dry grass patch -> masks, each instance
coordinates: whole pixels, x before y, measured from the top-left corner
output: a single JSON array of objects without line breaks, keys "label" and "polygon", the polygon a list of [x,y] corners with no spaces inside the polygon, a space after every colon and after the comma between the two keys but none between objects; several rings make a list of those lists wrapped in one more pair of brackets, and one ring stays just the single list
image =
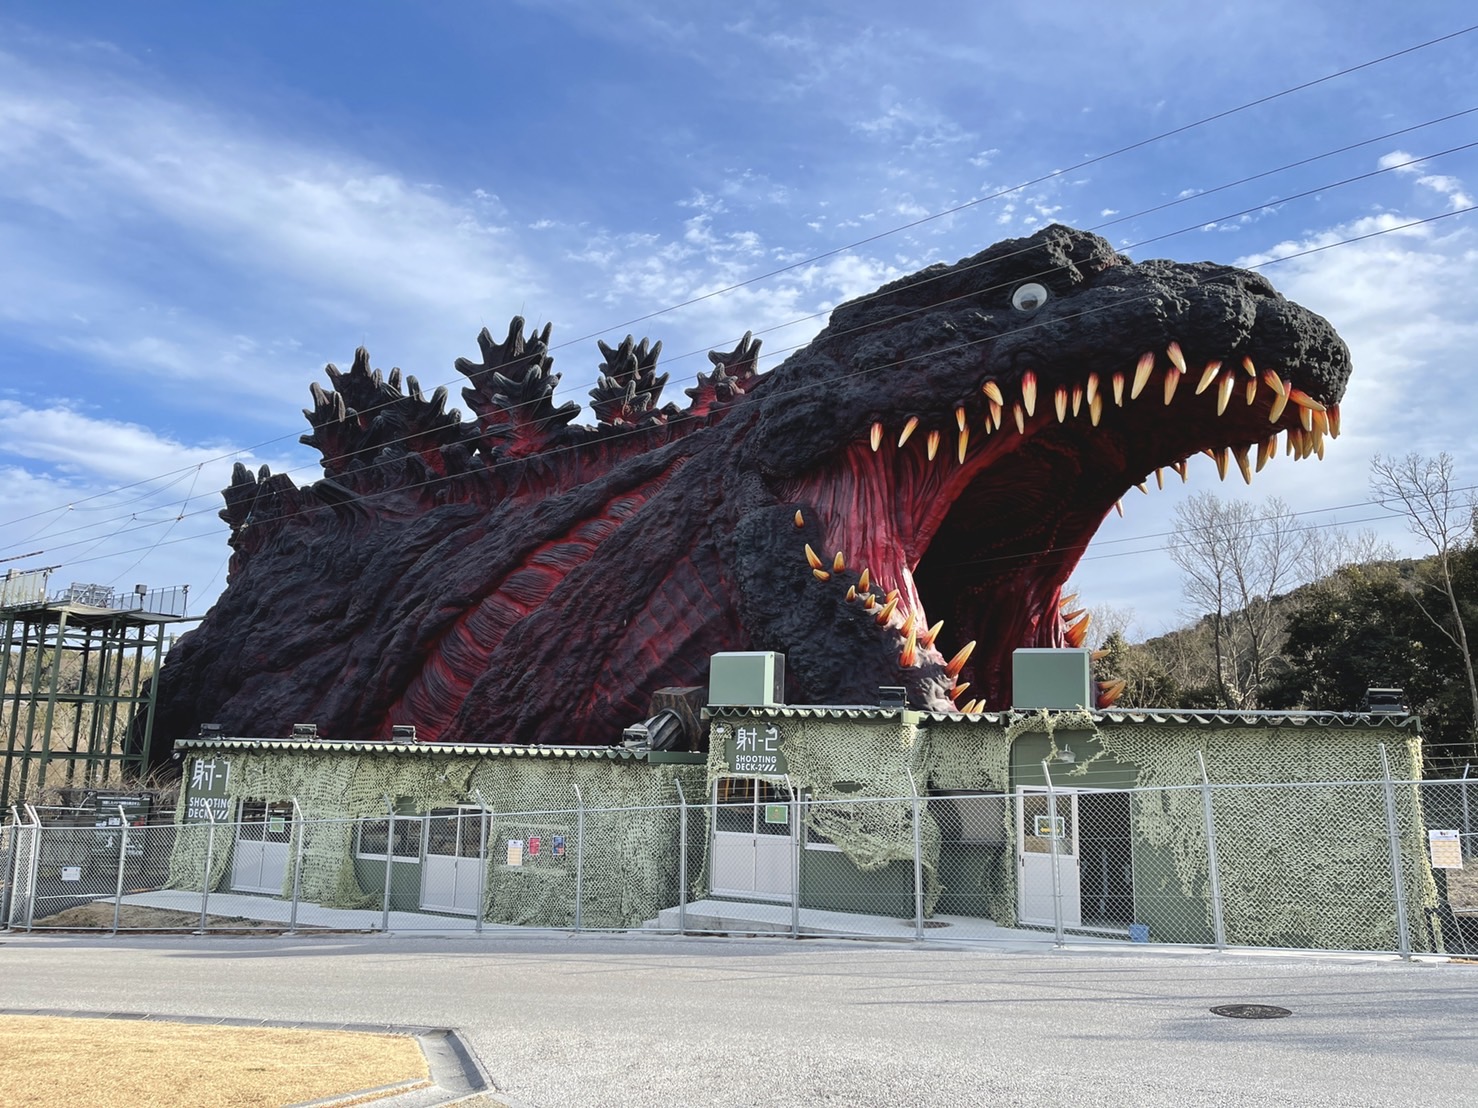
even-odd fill
[{"label": "dry grass patch", "polygon": [[5,1104],[17,1108],[67,1108],[84,1104],[100,1108],[271,1108],[408,1082],[428,1083],[429,1073],[418,1043],[411,1037],[348,1032],[207,1026],[146,1021],[13,1016],[0,1016],[0,1082]]},{"label": "dry grass patch", "polygon": [[[125,904],[119,913],[119,927],[124,930],[198,930],[200,926],[200,913]],[[35,927],[74,930],[111,930],[114,922],[114,904],[108,900],[75,906],[34,921]],[[242,917],[207,915],[207,929],[260,930],[283,930],[286,924],[266,923]]]}]

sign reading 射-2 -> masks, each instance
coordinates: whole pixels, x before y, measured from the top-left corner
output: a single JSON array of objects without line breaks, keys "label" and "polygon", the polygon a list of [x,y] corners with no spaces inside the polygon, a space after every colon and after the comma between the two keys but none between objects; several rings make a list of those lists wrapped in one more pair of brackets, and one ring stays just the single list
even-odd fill
[{"label": "sign reading \u5c04-2", "polygon": [[208,823],[213,819],[217,822],[228,821],[231,815],[232,802],[227,793],[230,766],[227,758],[217,755],[198,757],[192,762],[187,787],[187,798],[184,819],[185,823]]},{"label": "sign reading \u5c04-2", "polygon": [[784,737],[774,723],[742,722],[734,727],[733,733],[724,738],[725,763],[730,771],[737,774],[783,775],[789,772],[782,746]]}]

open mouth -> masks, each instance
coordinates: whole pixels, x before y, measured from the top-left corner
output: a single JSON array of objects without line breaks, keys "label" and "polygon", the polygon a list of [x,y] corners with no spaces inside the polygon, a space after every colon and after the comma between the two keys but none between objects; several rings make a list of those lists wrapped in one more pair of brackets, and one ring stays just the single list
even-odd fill
[{"label": "open mouth", "polygon": [[[1339,413],[1299,387],[1300,366],[1262,367],[1240,352],[1184,349],[1174,342],[1129,364],[1037,368],[1006,379],[985,375],[973,397],[948,412],[906,413],[876,423],[817,472],[788,482],[777,492],[798,504],[797,527],[813,512],[824,533],[823,550],[796,541],[819,588],[834,589],[853,622],[871,620],[884,658],[893,657],[897,671],[872,674],[878,684],[903,684],[912,707],[968,711],[1008,707],[1011,652],[1022,647],[1080,647],[1085,641],[1090,616],[1061,590],[1103,519],[1129,490],[1185,473],[1188,460],[1204,452],[1224,477],[1236,471],[1248,482],[1279,452],[1297,459],[1323,455],[1326,439],[1339,435]],[[1123,684],[1100,683],[1096,708],[1114,703]]]}]

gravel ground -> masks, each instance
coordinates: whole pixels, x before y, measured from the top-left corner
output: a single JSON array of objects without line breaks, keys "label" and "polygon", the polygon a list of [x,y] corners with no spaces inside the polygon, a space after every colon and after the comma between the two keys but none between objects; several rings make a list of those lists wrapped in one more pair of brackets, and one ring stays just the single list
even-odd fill
[{"label": "gravel ground", "polygon": [[[948,946],[609,936],[506,935],[478,938],[351,936],[273,938],[32,936],[0,934],[0,1008],[38,1007],[456,1027],[470,1041],[500,1089],[527,1108],[700,1105],[1164,1105],[1443,1106],[1473,1103],[1478,1090],[1478,966],[1285,956],[1059,952],[1008,953]],[[1213,1005],[1271,1003],[1293,1011],[1284,1019],[1240,1020],[1212,1015]]]}]

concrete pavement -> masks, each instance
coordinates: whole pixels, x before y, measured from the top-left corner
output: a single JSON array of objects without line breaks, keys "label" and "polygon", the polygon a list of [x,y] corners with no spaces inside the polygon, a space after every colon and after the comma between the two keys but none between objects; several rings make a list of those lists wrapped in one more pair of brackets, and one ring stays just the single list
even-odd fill
[{"label": "concrete pavement", "polygon": [[[36,1007],[456,1027],[477,1052],[500,1090],[528,1108],[699,1105],[1245,1105],[1454,1106],[1478,1101],[1478,966],[1403,963],[1393,960],[1083,951],[1017,953],[896,944],[597,935],[503,934],[476,937],[330,936],[288,938],[118,937],[0,934],[0,1008]],[[1234,1020],[1211,1015],[1210,1007],[1243,1001],[1291,1008],[1286,1020]]]}]

